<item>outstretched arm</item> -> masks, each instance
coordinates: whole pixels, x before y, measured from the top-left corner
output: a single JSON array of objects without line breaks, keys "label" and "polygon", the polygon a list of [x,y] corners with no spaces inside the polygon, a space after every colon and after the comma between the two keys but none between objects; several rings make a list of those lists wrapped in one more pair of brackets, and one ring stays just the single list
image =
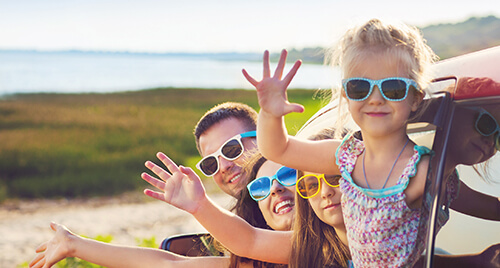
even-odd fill
[{"label": "outstretched arm", "polygon": [[76,257],[92,263],[107,267],[202,267],[223,267],[229,265],[229,259],[225,257],[185,257],[166,251],[157,249],[115,245],[81,237],[73,233],[64,226],[52,222],[50,226],[55,232],[54,237],[41,245],[36,249],[37,255],[28,266],[35,268],[47,268],[68,257]]},{"label": "outstretched arm", "polygon": [[263,77],[261,81],[257,81],[244,70],[243,71],[244,76],[252,85],[256,87],[259,104],[261,108],[258,119],[257,135],[257,139],[259,150],[265,157],[273,161],[295,169],[311,171],[330,174],[337,174],[339,172],[334,160],[334,155],[339,142],[329,141],[314,142],[299,140],[289,136],[286,129],[284,121],[284,115],[293,112],[303,112],[304,108],[302,105],[291,103],[288,100],[286,90],[300,66],[301,62],[297,61],[286,76],[282,79],[284,69],[287,55],[287,51],[283,50],[280,57],[275,73],[271,76],[269,60],[269,52],[265,51],[264,56]]},{"label": "outstretched arm", "polygon": [[[489,268],[487,267],[496,268],[500,268],[500,244],[494,244],[479,253],[459,255],[434,255],[434,267],[451,267],[460,268],[462,267],[467,268],[474,267]],[[423,267],[424,263],[424,259],[422,256],[414,266],[416,268]]]},{"label": "outstretched arm", "polygon": [[461,181],[460,186],[459,194],[456,200],[455,200],[450,204],[450,208],[462,213],[472,216],[488,220],[500,221],[500,198],[492,196],[487,195],[469,188],[466,184]]},{"label": "outstretched arm", "polygon": [[287,263],[291,247],[291,232],[284,232],[274,231],[256,228],[241,218],[215,204],[206,194],[200,179],[192,169],[177,165],[163,153],[158,153],[157,157],[163,162],[170,172],[169,174],[162,168],[149,161],[145,163],[148,168],[160,178],[158,179],[146,173],[142,173],[142,178],[158,189],[158,191],[149,190],[145,190],[145,194],[149,196],[168,203],[186,211],[190,213],[220,242],[233,253],[237,255],[253,259],[276,263]]}]

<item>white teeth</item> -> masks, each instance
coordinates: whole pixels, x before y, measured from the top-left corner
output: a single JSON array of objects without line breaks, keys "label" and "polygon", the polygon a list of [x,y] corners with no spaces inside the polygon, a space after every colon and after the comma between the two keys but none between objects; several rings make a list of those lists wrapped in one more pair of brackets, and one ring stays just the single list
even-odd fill
[{"label": "white teeth", "polygon": [[239,178],[241,174],[238,175],[232,178],[229,182],[231,183],[238,179]]},{"label": "white teeth", "polygon": [[284,206],[289,206],[293,207],[294,205],[294,203],[290,200],[284,200],[286,201],[279,202],[275,207],[274,212],[278,214],[279,214],[281,208],[286,207]]}]

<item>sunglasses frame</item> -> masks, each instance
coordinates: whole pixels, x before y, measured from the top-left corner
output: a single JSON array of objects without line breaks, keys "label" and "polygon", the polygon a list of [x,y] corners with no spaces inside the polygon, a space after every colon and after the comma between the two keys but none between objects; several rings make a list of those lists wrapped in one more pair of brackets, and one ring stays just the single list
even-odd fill
[{"label": "sunglasses frame", "polygon": [[[286,175],[289,171],[288,170],[296,172],[295,173],[295,178],[297,178],[297,171],[294,169],[284,166],[282,166],[274,175],[270,176],[263,176],[255,179],[251,182],[247,184],[247,187],[250,197],[257,202],[263,200],[269,196],[271,192],[271,188],[274,180],[278,181],[282,186],[286,187],[293,186],[296,184],[297,180],[295,179],[294,183],[288,185],[284,183],[279,179],[278,174],[282,170],[286,170]],[[252,195],[251,186],[255,183],[264,178],[269,178],[269,190],[265,196],[261,198],[256,198]]]},{"label": "sunglasses frame", "polygon": [[[483,108],[479,107],[471,107],[471,109],[479,112],[479,114],[476,119],[474,125],[477,132],[483,136],[487,137],[492,135],[496,135],[494,137],[495,143],[495,147],[499,152],[500,150],[500,127],[497,121],[494,116],[491,115],[488,111]],[[492,118],[496,125],[496,129],[489,134],[487,134],[481,131],[478,126],[480,118],[485,114]]]},{"label": "sunglasses frame", "polygon": [[[296,190],[299,195],[304,199],[308,199],[313,197],[317,195],[321,190],[321,179],[329,186],[334,188],[339,187],[340,183],[336,185],[332,185],[326,180],[325,175],[325,174],[316,175],[318,174],[306,174],[308,175],[304,175],[299,178],[296,183]],[[298,185],[299,187],[299,182],[306,177],[315,177],[318,181],[318,189],[316,193],[310,196],[304,197],[299,190]],[[334,175],[335,177],[339,177],[339,181],[342,176],[340,175]]]},{"label": "sunglasses frame", "polygon": [[[353,78],[342,79],[342,85],[347,98],[353,101],[363,101],[367,99],[372,93],[375,85],[377,86],[381,94],[386,100],[391,101],[401,101],[407,98],[410,86],[414,86],[418,91],[419,89],[418,84],[413,79],[401,77],[390,77],[382,79],[376,80],[360,77],[351,77]],[[405,94],[402,98],[398,99],[394,99],[387,97],[384,93],[382,89],[382,83],[389,80],[397,80],[405,82],[406,86]],[[349,96],[347,89],[347,83],[354,80],[359,80],[368,82],[370,84],[370,88],[366,96],[360,99],[354,99]]]},{"label": "sunglasses frame", "polygon": [[[234,136],[225,141],[218,149],[217,151],[202,158],[196,165],[196,166],[205,176],[209,177],[214,175],[218,173],[220,167],[219,156],[221,156],[225,159],[229,161],[231,161],[235,160],[244,154],[245,148],[241,140],[244,138],[249,137],[256,137],[256,131],[250,131],[248,132],[242,133]],[[242,149],[241,153],[237,156],[233,158],[230,158],[226,156],[222,153],[222,148],[228,144],[231,140],[236,140],[241,147]],[[209,174],[205,173],[201,167],[201,163],[210,157],[214,157],[216,161],[217,165],[217,167],[216,171],[211,174]]]}]

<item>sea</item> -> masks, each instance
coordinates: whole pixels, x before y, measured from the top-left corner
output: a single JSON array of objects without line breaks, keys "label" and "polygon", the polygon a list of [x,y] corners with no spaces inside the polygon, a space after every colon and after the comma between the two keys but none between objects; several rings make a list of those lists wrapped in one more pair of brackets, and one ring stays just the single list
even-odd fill
[{"label": "sea", "polygon": [[[198,54],[176,53],[153,54],[143,53],[76,51],[0,51],[0,95],[20,93],[39,93],[43,92],[58,93],[81,93],[96,92],[103,93],[123,91],[131,91],[164,87],[187,88],[248,89],[254,88],[243,76],[241,70],[245,69],[258,80],[262,77],[262,55],[258,54],[229,53],[223,54]],[[338,83],[340,76],[338,70],[322,64],[306,64],[302,65],[289,87],[291,88],[318,89],[328,89]],[[286,65],[288,71],[292,63]],[[271,63],[271,69],[276,67]]]}]

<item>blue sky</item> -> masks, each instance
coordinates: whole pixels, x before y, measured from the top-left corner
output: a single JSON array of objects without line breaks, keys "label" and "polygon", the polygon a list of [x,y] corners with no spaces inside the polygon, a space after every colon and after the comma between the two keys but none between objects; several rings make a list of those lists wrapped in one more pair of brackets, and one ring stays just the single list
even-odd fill
[{"label": "blue sky", "polygon": [[218,52],[225,51],[248,52],[260,52],[267,48],[275,52],[283,48],[298,48],[330,45],[350,26],[374,17],[401,21],[421,27],[437,23],[452,23],[462,21],[472,16],[481,16],[494,15],[500,18],[500,0],[476,0],[464,5],[459,1],[450,1],[422,0],[418,1],[372,0],[349,0],[338,1],[316,0],[224,0],[217,1],[201,0],[134,0],[0,0],[0,49],[68,50],[66,49],[147,52]]}]

